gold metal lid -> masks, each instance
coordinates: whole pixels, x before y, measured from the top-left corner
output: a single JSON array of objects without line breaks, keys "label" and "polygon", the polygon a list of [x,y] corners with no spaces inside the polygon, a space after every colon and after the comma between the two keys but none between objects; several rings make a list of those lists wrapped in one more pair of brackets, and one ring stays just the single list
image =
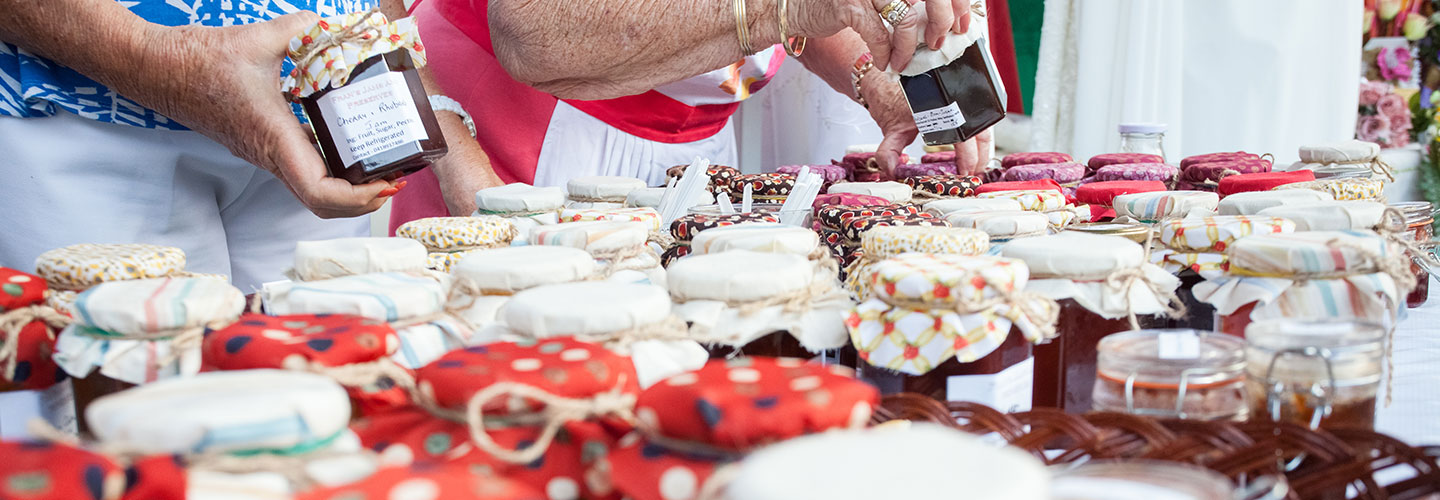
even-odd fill
[{"label": "gold metal lid", "polygon": [[934,153],[943,152],[954,151],[954,144],[946,144],[944,145],[924,145],[924,153]]},{"label": "gold metal lid", "polygon": [[1100,223],[1088,223],[1074,224],[1065,228],[1065,231],[1075,231],[1096,234],[1118,236],[1126,238],[1137,243],[1144,244],[1150,236],[1150,227],[1140,224],[1104,222]]}]

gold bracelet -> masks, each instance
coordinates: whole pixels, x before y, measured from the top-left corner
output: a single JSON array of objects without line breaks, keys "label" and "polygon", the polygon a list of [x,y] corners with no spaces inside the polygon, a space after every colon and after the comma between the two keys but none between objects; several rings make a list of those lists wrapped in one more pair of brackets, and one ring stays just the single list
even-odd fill
[{"label": "gold bracelet", "polygon": [[783,47],[790,56],[799,58],[804,50],[807,42],[807,38],[802,36],[798,37],[787,37],[786,33],[789,32],[787,18],[787,0],[778,0],[778,18],[780,34]]},{"label": "gold bracelet", "polygon": [[868,105],[862,93],[862,80],[865,75],[874,68],[873,61],[873,57],[870,52],[866,52],[859,57],[854,63],[852,69],[852,77],[856,95],[855,100],[864,107],[868,109]]},{"label": "gold bracelet", "polygon": [[737,35],[740,47],[744,56],[749,56],[754,54],[755,52],[751,46],[748,31],[748,27],[746,21],[746,0],[734,0],[734,8],[737,24]]}]

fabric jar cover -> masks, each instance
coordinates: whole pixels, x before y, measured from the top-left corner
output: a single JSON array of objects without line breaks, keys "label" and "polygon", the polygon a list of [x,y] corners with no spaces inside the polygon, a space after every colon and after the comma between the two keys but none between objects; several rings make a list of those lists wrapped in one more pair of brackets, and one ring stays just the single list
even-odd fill
[{"label": "fabric jar cover", "polygon": [[1275,191],[1256,191],[1232,194],[1221,199],[1217,208],[1217,215],[1257,215],[1260,211],[1268,208],[1325,201],[1334,201],[1334,196],[1326,192],[1307,190],[1279,190]]},{"label": "fabric jar cover", "polygon": [[[626,196],[624,208],[653,208],[658,210],[663,195],[666,188],[662,187],[650,188],[648,187],[632,191]],[[704,192],[696,202],[694,206],[701,206],[714,204],[715,200],[714,196],[708,192]]]},{"label": "fabric jar cover", "polygon": [[317,314],[350,314],[381,321],[393,323],[430,315],[441,312],[447,298],[448,283],[442,283],[431,276],[411,273],[373,273],[305,283],[287,283],[267,290],[266,311],[277,315]]},{"label": "fabric jar cover", "polygon": [[[1040,460],[1017,448],[993,446],[992,441],[928,422],[901,427],[818,434],[795,439],[760,450],[743,460],[727,485],[721,500],[787,500],[801,498],[836,500],[866,500],[878,498],[915,499],[948,498],[959,487],[969,499],[1044,500],[1052,498],[1051,473]],[[825,481],[798,481],[794,478],[821,478]],[[905,478],[901,481],[883,481],[876,478]]]},{"label": "fabric jar cover", "polygon": [[452,273],[458,286],[484,295],[509,295],[540,286],[585,280],[596,273],[596,264],[591,255],[582,250],[568,247],[535,245],[497,249],[478,252],[478,257],[465,260],[453,269]]},{"label": "fabric jar cover", "polygon": [[1024,237],[1040,236],[1045,234],[1050,225],[1050,219],[1043,213],[1028,211],[997,211],[995,212],[958,212],[947,215],[945,220],[955,227],[971,228],[984,232],[994,241],[1007,241],[1015,238]]},{"label": "fabric jar cover", "polygon": [[1384,201],[1385,197],[1383,193],[1385,184],[1382,180],[1371,178],[1335,178],[1287,184],[1274,188],[1276,189],[1306,189],[1320,191],[1329,193],[1338,201],[1366,200],[1375,201]]},{"label": "fabric jar cover", "polygon": [[689,255],[692,251],[691,245],[687,244],[678,244],[668,248],[661,254],[660,258],[662,267],[668,268],[673,263],[683,257]]},{"label": "fabric jar cover", "polygon": [[1094,175],[1097,182],[1124,180],[1159,181],[1168,183],[1174,181],[1178,174],[1178,169],[1174,166],[1162,163],[1128,163],[1124,164],[1107,165],[1096,170]]},{"label": "fabric jar cover", "polygon": [[21,500],[120,500],[127,487],[125,471],[109,458],[93,452],[63,444],[40,441],[0,441],[0,453],[5,459],[0,461],[0,498]]},{"label": "fabric jar cover", "polygon": [[845,168],[839,165],[828,164],[824,165],[784,165],[777,168],[776,172],[781,174],[798,175],[803,168],[807,168],[811,172],[820,175],[826,184],[831,184],[845,181],[847,172]]},{"label": "fabric jar cover", "polygon": [[829,205],[822,207],[816,211],[815,219],[824,227],[838,232],[850,219],[860,217],[893,216],[917,216],[923,212],[921,206],[906,204],[889,204],[885,205]]},{"label": "fabric jar cover", "polygon": [[300,281],[314,281],[366,273],[421,271],[427,267],[427,249],[423,243],[407,238],[359,237],[297,242],[294,257],[293,277]]},{"label": "fabric jar cover", "polygon": [[1290,172],[1272,172],[1252,174],[1230,175],[1220,180],[1216,192],[1223,197],[1237,193],[1259,191],[1267,191],[1284,185],[1311,181],[1315,180],[1314,172],[1306,170],[1298,170]]},{"label": "fabric jar cover", "polygon": [[976,196],[983,199],[1011,199],[1018,202],[1023,210],[1041,212],[1047,212],[1061,209],[1065,207],[1067,203],[1065,198],[1061,192],[1048,190],[1019,190],[1015,191],[1001,191],[980,194]]},{"label": "fabric jar cover", "polygon": [[1223,253],[1236,240],[1243,237],[1260,234],[1292,233],[1298,229],[1296,223],[1286,218],[1262,216],[1211,216],[1167,221],[1160,224],[1159,241],[1171,249],[1184,252],[1210,252]]},{"label": "fabric jar cover", "polygon": [[1191,191],[1156,191],[1158,192],[1136,193],[1116,196],[1112,203],[1117,215],[1129,217],[1145,223],[1151,223],[1171,218],[1181,218],[1194,214],[1211,215],[1218,205],[1219,197],[1215,193]]},{"label": "fabric jar cover", "polygon": [[[870,148],[867,152],[847,152],[837,164],[847,169],[847,179],[853,182],[875,182],[887,180],[887,175],[879,166],[874,148]],[[908,157],[902,153],[900,163],[908,163]]]},{"label": "fabric jar cover", "polygon": [[480,252],[484,250],[465,250],[467,251],[445,252],[436,252],[427,254],[427,269],[443,273],[449,273],[454,266],[458,264],[470,255]]},{"label": "fabric jar cover", "polygon": [[880,206],[892,204],[889,200],[880,197],[860,194],[848,193],[829,193],[817,195],[811,207],[818,213],[820,209],[826,206],[836,205],[853,206]]},{"label": "fabric jar cover", "polygon": [[1006,169],[1002,176],[1002,181],[1030,181],[1044,179],[1051,179],[1060,184],[1067,184],[1080,181],[1086,173],[1085,165],[1078,163],[1070,162],[1068,163],[1024,164]]},{"label": "fabric jar cover", "polygon": [[1112,206],[1115,197],[1127,194],[1161,191],[1167,190],[1163,182],[1155,181],[1109,181],[1107,182],[1094,182],[1082,184],[1076,189],[1075,196],[1078,203],[1103,206],[1107,207]]},{"label": "fabric jar cover", "polygon": [[[463,412],[478,393],[497,384],[510,383],[529,386],[559,397],[577,399],[593,398],[603,393],[638,394],[635,371],[629,358],[615,353],[602,346],[565,337],[556,337],[537,342],[514,343],[500,342],[452,351],[416,371],[418,391],[439,409]],[[507,395],[479,403],[488,416],[513,416],[543,412],[545,402]]]},{"label": "fabric jar cover", "polygon": [[517,230],[513,224],[503,218],[494,216],[480,216],[476,217],[435,217],[418,219],[404,224],[396,229],[396,236],[420,241],[431,252],[449,252],[506,246],[517,236]]},{"label": "fabric jar cover", "polygon": [[1151,263],[1172,274],[1177,274],[1184,270],[1188,270],[1207,280],[1214,279],[1224,275],[1225,269],[1228,265],[1228,258],[1225,253],[1209,252],[1193,252],[1181,251],[1165,248],[1153,251],[1151,255]]},{"label": "fabric jar cover", "polygon": [[1357,229],[1374,229],[1383,223],[1388,206],[1382,203],[1367,201],[1321,201],[1319,202],[1297,203],[1267,208],[1260,211],[1260,215],[1285,218],[1293,221],[1297,231],[1339,231]]},{"label": "fabric jar cover", "polygon": [[105,282],[163,277],[182,272],[186,262],[185,253],[178,248],[144,244],[87,244],[68,246],[43,252],[35,261],[36,271],[54,289],[79,291]]},{"label": "fabric jar cover", "polygon": [[941,151],[926,153],[922,156],[920,162],[921,164],[944,163],[954,164],[956,155],[955,151],[952,150],[948,151]]},{"label": "fabric jar cover", "polygon": [[770,200],[781,199],[789,195],[796,181],[796,176],[792,174],[774,173],[763,173],[759,174],[743,174],[735,177],[731,180],[729,191],[734,201],[739,201],[747,185],[751,188],[753,197],[763,197]]},{"label": "fabric jar cover", "polygon": [[482,189],[475,193],[476,205],[481,214],[509,217],[536,215],[540,213],[558,211],[564,204],[566,192],[558,187],[538,187],[523,183],[512,183],[506,185]]},{"label": "fabric jar cover", "polygon": [[518,293],[502,308],[500,315],[506,327],[518,338],[540,340],[563,336],[602,342],[618,352],[630,354],[634,361],[632,371],[636,373],[642,387],[671,374],[698,368],[709,355],[702,347],[688,337],[685,325],[672,315],[670,297],[665,288],[646,284],[583,282],[560,284],[535,288]]},{"label": "fabric jar cover", "polygon": [[593,255],[628,250],[644,246],[648,236],[647,226],[643,223],[624,221],[590,221],[568,223],[551,226],[543,226],[532,229],[529,239],[532,245],[564,246],[585,250]]},{"label": "fabric jar cover", "polygon": [[[731,166],[719,165],[711,165],[704,170],[708,178],[709,191],[712,195],[717,196],[722,193],[728,193],[730,184],[733,179],[742,174],[739,170]],[[677,180],[682,177],[689,164],[672,166],[667,171],[667,177],[672,178]]]},{"label": "fabric jar cover", "polygon": [[1086,165],[1090,171],[1097,171],[1106,166],[1113,165],[1143,163],[1156,163],[1163,164],[1165,160],[1162,156],[1150,154],[1136,153],[1110,153],[1093,156],[1089,160]]},{"label": "fabric jar cover", "polygon": [[1229,273],[1236,275],[1267,277],[1321,277],[1370,273],[1378,270],[1374,259],[1366,258],[1366,253],[1381,258],[1403,258],[1403,253],[1393,244],[1372,231],[1351,230],[1347,231],[1310,231],[1287,234],[1259,235],[1239,240],[1231,245]]},{"label": "fabric jar cover", "polygon": [[1019,153],[1011,153],[1000,158],[1002,168],[1007,170],[1020,165],[1069,163],[1074,161],[1069,154],[1054,152],[1021,152]]},{"label": "fabric jar cover", "polygon": [[815,352],[843,347],[846,336],[841,314],[850,306],[847,296],[834,283],[833,270],[812,265],[806,257],[795,255],[734,250],[726,252],[694,256],[675,263],[669,270],[669,292],[676,314],[691,325],[691,337],[703,343],[741,347],[767,334],[784,330],[806,349]]},{"label": "fabric jar cover", "polygon": [[1306,164],[1329,164],[1368,163],[1380,155],[1381,147],[1375,143],[1351,139],[1333,143],[1317,145],[1301,146],[1298,151],[1300,162]]},{"label": "fabric jar cover", "polygon": [[912,177],[933,176],[952,175],[956,175],[957,169],[952,159],[950,162],[926,163],[912,164],[904,164],[896,166],[894,170],[894,176],[898,179],[908,179]]},{"label": "fabric jar cover", "polygon": [[696,235],[691,242],[690,251],[696,254],[711,254],[734,250],[740,250],[797,255],[809,258],[813,256],[819,248],[820,240],[816,232],[802,228],[775,223],[752,222],[716,228]]},{"label": "fabric jar cover", "polygon": [[661,223],[661,216],[654,208],[644,207],[637,208],[601,209],[562,209],[560,216],[561,223],[592,221],[612,221],[635,222],[643,223],[648,231],[659,231]]},{"label": "fabric jar cover", "polygon": [[892,203],[904,203],[909,202],[912,196],[912,188],[904,183],[890,181],[881,182],[852,182],[835,184],[828,189],[827,193],[848,193],[875,196],[887,199]]},{"label": "fabric jar cover", "polygon": [[[316,315],[270,316],[248,313],[231,325],[206,335],[202,349],[202,362],[205,371],[263,369],[280,369],[317,372],[324,375],[327,368],[388,363],[388,357],[399,348],[400,342],[393,328],[383,322],[350,315]],[[345,387],[352,401],[364,415],[408,404],[409,396],[388,373],[377,367],[374,378],[366,383]],[[344,385],[347,380],[336,380]]]},{"label": "fabric jar cover", "polygon": [[869,288],[863,278],[871,274],[868,267],[880,261],[906,253],[954,254],[959,255],[981,255],[986,253],[990,246],[990,236],[983,231],[960,227],[921,227],[904,226],[876,228],[863,234],[861,244],[861,257],[846,274],[846,286],[858,300],[868,299]]},{"label": "fabric jar cover", "polygon": [[[9,343],[15,350],[0,353],[0,390],[14,389],[29,390],[45,389],[68,378],[66,373],[57,366],[53,360],[55,327],[61,326],[58,322],[61,318],[52,318],[58,323],[54,325],[46,318],[37,318],[22,323],[19,318],[42,312],[36,309],[42,306],[47,291],[45,281],[40,277],[9,268],[0,267],[0,326],[15,320],[10,331],[0,329],[0,344]],[[17,340],[11,340],[10,336],[18,336]]]},{"label": "fabric jar cover", "polygon": [[875,227],[892,226],[930,226],[949,227],[948,223],[944,220],[922,212],[918,214],[879,215],[864,217],[854,217],[845,221],[840,230],[841,235],[846,239],[847,243],[858,245],[863,233]]},{"label": "fabric jar cover", "polygon": [[299,495],[295,500],[356,500],[366,498],[386,499],[429,498],[453,500],[548,500],[547,496],[525,484],[495,475],[480,472],[471,467],[458,464],[424,464],[404,468],[398,467],[383,469],[358,482],[342,486],[311,490]]},{"label": "fabric jar cover", "polygon": [[1180,163],[1180,169],[1186,170],[1193,165],[1240,160],[1260,159],[1261,155],[1239,151],[1234,152],[1220,152],[1189,156],[1182,159]]},{"label": "fabric jar cover", "polygon": [[[1149,262],[1142,246],[1123,237],[1065,231],[1054,235],[1014,240],[1001,249],[1001,256],[1023,260],[1028,266],[1031,279],[1026,289],[1054,300],[1074,299],[1080,306],[1107,319],[1124,318],[1132,312],[1138,315],[1160,314],[1180,283],[1177,277]],[[1107,283],[1109,277],[1130,270],[1139,270],[1140,276],[1129,286],[1116,288]]]},{"label": "fabric jar cover", "polygon": [[614,176],[584,176],[571,178],[567,183],[567,199],[571,201],[586,202],[596,202],[623,203],[629,192],[646,187],[645,181],[637,178]]},{"label": "fabric jar cover", "polygon": [[976,176],[940,175],[928,176],[908,177],[904,181],[914,189],[914,196],[925,198],[948,197],[969,197],[974,196],[976,188],[984,182]]},{"label": "fabric jar cover", "polygon": [[[322,19],[288,42],[287,57],[298,65],[282,79],[281,91],[292,98],[309,97],[318,92],[345,85],[353,72],[364,62],[372,57],[402,50],[409,54],[416,67],[425,67],[426,53],[420,39],[419,30],[412,18],[402,18],[392,22],[379,12],[357,12]],[[377,34],[362,31],[363,37],[346,41],[347,35],[355,33],[362,24]]]},{"label": "fabric jar cover", "polygon": [[92,403],[84,415],[91,430],[102,444],[140,453],[301,453],[321,448],[346,432],[351,413],[347,395],[339,384],[321,375],[275,370],[242,370],[199,374],[189,377],[161,381],[101,397]]},{"label": "fabric jar cover", "polygon": [[96,368],[110,378],[136,384],[150,382],[162,377],[197,373],[200,367],[198,340],[204,329],[231,323],[239,317],[245,306],[245,298],[239,290],[224,282],[207,278],[156,278],[103,283],[80,294],[75,304],[76,322],[65,329],[56,341],[54,361],[72,377],[83,378]]},{"label": "fabric jar cover", "polygon": [[776,215],[768,213],[755,212],[741,214],[741,213],[721,215],[689,214],[676,219],[670,226],[670,234],[678,241],[692,241],[695,236],[706,230],[745,223],[760,222],[778,223],[779,221]]},{"label": "fabric jar cover", "polygon": [[1018,200],[1007,198],[959,198],[957,199],[943,199],[931,201],[924,204],[923,208],[928,212],[944,216],[952,213],[990,211],[1019,211],[1023,209]]},{"label": "fabric jar cover", "polygon": [[[856,306],[846,320],[852,342],[862,359],[871,365],[913,375],[923,375],[951,358],[963,363],[973,362],[991,353],[1006,340],[1013,324],[1031,341],[1038,342],[1048,337],[1054,325],[1039,325],[1030,314],[1043,309],[1054,310],[1054,303],[1017,294],[1025,290],[1029,272],[1022,261],[994,257],[909,253],[877,262],[861,280],[869,283],[870,299]],[[992,299],[1000,302],[987,305]]]},{"label": "fabric jar cover", "polygon": [[1237,159],[1199,163],[1184,167],[1179,180],[1195,184],[1210,184],[1218,186],[1219,180],[1229,175],[1249,174],[1271,172],[1272,165],[1269,160],[1255,158],[1251,159]]},{"label": "fabric jar cover", "polygon": [[977,195],[983,194],[1016,191],[1054,190],[1058,193],[1063,193],[1062,189],[1058,182],[1051,179],[1040,179],[1042,180],[1024,181],[996,182],[987,182],[976,189]]}]

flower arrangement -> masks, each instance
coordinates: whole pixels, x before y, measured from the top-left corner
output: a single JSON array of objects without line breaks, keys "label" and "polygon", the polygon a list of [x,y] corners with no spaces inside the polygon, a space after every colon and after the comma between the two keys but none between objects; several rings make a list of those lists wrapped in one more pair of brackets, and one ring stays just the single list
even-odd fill
[{"label": "flower arrangement", "polygon": [[1404,147],[1410,143],[1412,126],[1410,106],[1406,99],[1396,92],[1395,87],[1385,82],[1365,81],[1360,85],[1359,112],[1356,128],[1356,136],[1359,140],[1378,143],[1383,147],[1390,148]]}]

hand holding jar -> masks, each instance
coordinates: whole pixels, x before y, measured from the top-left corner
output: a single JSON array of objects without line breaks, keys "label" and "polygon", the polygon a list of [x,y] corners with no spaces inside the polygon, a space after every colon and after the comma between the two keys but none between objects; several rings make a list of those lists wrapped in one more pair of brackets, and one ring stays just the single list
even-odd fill
[{"label": "hand holding jar", "polygon": [[786,15],[795,32],[782,35],[821,37],[832,35],[848,27],[860,34],[874,55],[875,67],[882,70],[889,68],[902,68],[908,65],[923,36],[923,44],[933,50],[942,47],[946,33],[964,33],[970,24],[971,1],[965,0],[789,0]]}]

